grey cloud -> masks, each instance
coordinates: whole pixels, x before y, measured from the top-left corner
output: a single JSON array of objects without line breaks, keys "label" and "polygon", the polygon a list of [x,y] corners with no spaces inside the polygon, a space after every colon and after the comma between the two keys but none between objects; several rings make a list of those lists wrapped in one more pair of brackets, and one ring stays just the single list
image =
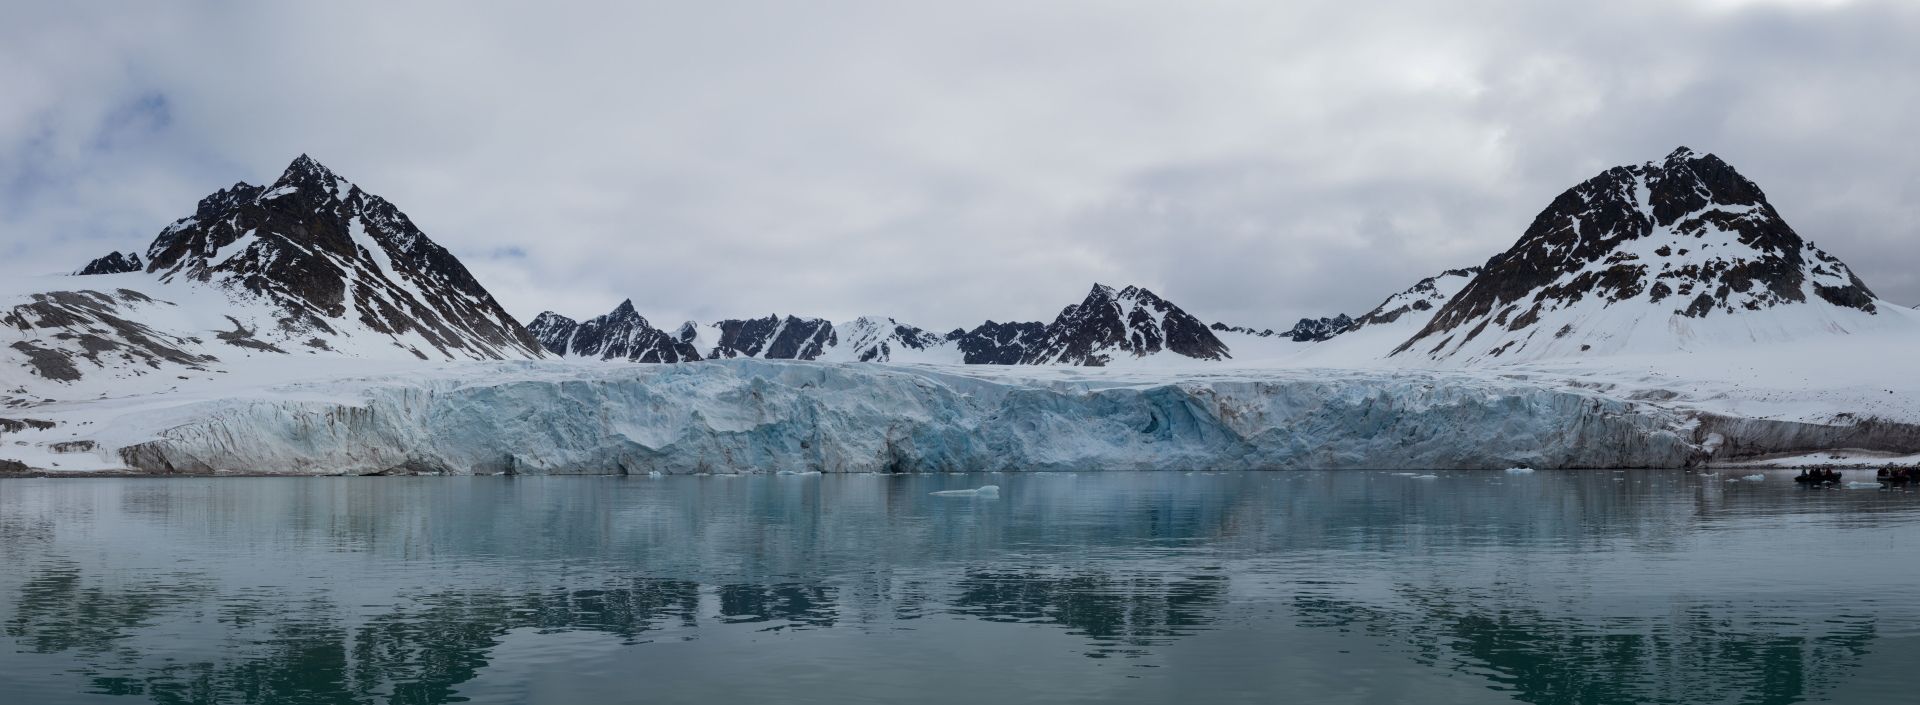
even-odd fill
[{"label": "grey cloud", "polygon": [[1763,186],[1792,225],[1850,263],[1884,298],[1920,304],[1913,236],[1920,227],[1920,148],[1908,134],[1920,97],[1920,11],[1896,2],[1301,2],[880,3],[833,2],[337,4],[297,8],[218,2],[139,6],[8,3],[0,35],[0,215],[0,274],[66,271],[107,250],[138,248],[203,194],[238,180],[262,182],[303,151],[401,206],[525,319],[546,308],[593,316],[629,297],[656,322],[789,312],[840,319],[877,312],[933,328],[1050,316],[1095,282],[1144,284],[1206,319],[1275,327],[1300,317],[1362,312],[1423,275],[1477,263],[1508,245],[1553,195],[1608,166],[1657,158],[1679,144],[1719,154]]}]

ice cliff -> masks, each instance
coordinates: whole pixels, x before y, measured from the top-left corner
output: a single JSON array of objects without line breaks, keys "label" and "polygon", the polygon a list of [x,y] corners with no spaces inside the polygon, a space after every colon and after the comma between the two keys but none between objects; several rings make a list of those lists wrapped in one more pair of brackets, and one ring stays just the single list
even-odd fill
[{"label": "ice cliff", "polygon": [[122,416],[98,446],[138,470],[159,473],[645,473],[1172,470],[1332,468],[1669,467],[1685,465],[1695,450],[1685,418],[1657,407],[1578,390],[1555,389],[1496,377],[1429,371],[1266,371],[1192,376],[1172,383],[1055,375],[1027,379],[956,374],[954,369],[740,359],[671,365],[615,365],[575,363],[474,363],[449,372],[329,380]]}]

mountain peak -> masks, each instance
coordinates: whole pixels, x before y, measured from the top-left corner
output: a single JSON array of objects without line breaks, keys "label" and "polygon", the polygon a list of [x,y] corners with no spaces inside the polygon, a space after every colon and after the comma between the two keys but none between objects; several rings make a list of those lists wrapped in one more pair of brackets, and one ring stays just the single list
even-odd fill
[{"label": "mountain peak", "polygon": [[1199,359],[1218,360],[1227,358],[1227,347],[1200,321],[1171,303],[1142,288],[1130,286],[1118,291],[1097,282],[1083,302],[1065,308],[1045,330],[1045,337],[1038,347],[1028,352],[1022,362],[1030,364],[1066,364],[1100,366],[1114,361],[1114,352],[1126,352],[1133,358],[1146,357],[1164,350]]},{"label": "mountain peak", "polygon": [[79,275],[93,275],[137,272],[142,270],[143,266],[138,255],[133,253],[123,254],[117,250],[107,255],[94,260],[74,274]]},{"label": "mountain peak", "polygon": [[164,281],[179,279],[207,283],[266,300],[277,310],[271,333],[304,346],[315,341],[337,348],[359,330],[380,336],[368,354],[389,354],[388,343],[417,357],[496,359],[542,356],[540,343],[507,314],[455,256],[426,237],[397,207],[352,185],[303,153],[270,188],[240,183],[202,199],[194,215],[177,221],[161,232],[147,250],[148,269]]},{"label": "mountain peak", "polygon": [[333,172],[318,161],[303,153],[292,161],[283,173],[281,180],[285,181],[292,177],[338,178]]},{"label": "mountain peak", "polygon": [[626,299],[608,314],[578,322],[550,311],[539,314],[527,328],[545,349],[563,357],[568,357],[653,363],[695,361],[702,359],[688,335],[675,336],[655,328],[634,309],[631,299]]},{"label": "mountain peak", "polygon": [[1442,306],[1419,332],[1391,354],[1420,354],[1436,360],[1534,359],[1552,356],[1677,349],[1718,336],[1755,340],[1793,335],[1773,330],[1760,318],[1727,323],[1707,319],[1737,317],[1786,306],[1818,308],[1817,316],[1875,314],[1874,297],[1845,264],[1801,239],[1767,201],[1761,189],[1720,158],[1681,147],[1661,161],[1611,168],[1557,196],[1510,249],[1489,259],[1482,272]]}]

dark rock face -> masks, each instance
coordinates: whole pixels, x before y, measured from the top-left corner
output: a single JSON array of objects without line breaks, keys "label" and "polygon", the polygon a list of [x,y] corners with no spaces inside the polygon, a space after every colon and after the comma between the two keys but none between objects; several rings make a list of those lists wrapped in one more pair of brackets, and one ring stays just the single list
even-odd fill
[{"label": "dark rock face", "polygon": [[1328,340],[1344,332],[1352,326],[1354,320],[1345,314],[1339,314],[1332,318],[1302,319],[1287,333],[1288,337],[1295,342],[1319,342]]},{"label": "dark rock face", "polygon": [[[1250,327],[1229,326],[1221,322],[1215,322],[1208,327],[1214,331],[1245,334],[1257,337],[1272,337],[1278,335],[1271,329],[1254,329]],[[1302,319],[1303,322],[1309,319]]]},{"label": "dark rock face", "polygon": [[707,357],[714,358],[759,357],[766,359],[817,359],[826,348],[836,345],[838,341],[831,323],[823,319],[802,319],[792,316],[781,319],[775,314],[762,319],[724,320],[714,324],[720,330],[718,343]]},{"label": "dark rock face", "polygon": [[946,337],[954,342],[962,353],[964,364],[989,364],[1008,365],[1021,364],[1031,351],[1037,350],[1045,341],[1047,325],[1039,322],[1020,322],[998,323],[990,320],[970,331],[955,329]]},{"label": "dark rock face", "polygon": [[556,355],[566,355],[570,347],[571,338],[580,324],[573,320],[549,310],[539,314],[525,326],[528,331],[547,351]]},{"label": "dark rock face", "polygon": [[[1844,264],[1801,239],[1781,218],[1758,187],[1719,158],[1679,148],[1659,162],[1613,168],[1559,195],[1533,222],[1514,247],[1488,260],[1481,273],[1436,313],[1425,328],[1393,352],[1417,351],[1436,358],[1454,354],[1480,334],[1526,333],[1547,315],[1587,300],[1609,307],[1634,301],[1664,315],[1698,318],[1808,303],[1810,294],[1835,306],[1875,313],[1872,293]],[[1568,323],[1552,323],[1556,336],[1573,332]],[[1509,344],[1528,345],[1514,336],[1504,336]]]},{"label": "dark rock face", "polygon": [[142,271],[144,268],[138,255],[130,253],[124,255],[117,250],[108,255],[94,260],[75,274],[78,275],[93,275],[126,273]]},{"label": "dark rock face", "polygon": [[541,313],[528,327],[529,332],[548,350],[558,355],[606,360],[623,360],[646,363],[669,363],[700,360],[701,356],[689,340],[683,341],[650,325],[648,321],[636,312],[630,300],[625,300],[610,313],[578,323],[552,312]]},{"label": "dark rock face", "polygon": [[1212,324],[1209,328],[1214,331],[1244,334],[1263,338],[1279,336],[1288,338],[1295,342],[1321,342],[1332,338],[1347,330],[1353,324],[1353,320],[1345,314],[1339,314],[1334,317],[1310,318],[1301,318],[1292,329],[1278,333],[1270,329],[1255,329],[1248,327],[1229,326],[1219,322]]},{"label": "dark rock face", "polygon": [[1220,360],[1229,358],[1227,347],[1199,320],[1147,290],[1130,286],[1117,292],[1110,287],[1096,284],[1083,302],[1067,307],[1046,329],[1043,342],[1022,360],[1028,364],[1062,364],[1101,366],[1113,361],[1115,353],[1126,353],[1138,358],[1165,350],[1203,360]]},{"label": "dark rock face", "polygon": [[393,342],[421,357],[491,359],[543,357],[541,345],[504,310],[452,254],[429,239],[394,205],[349,183],[302,154],[271,187],[237,184],[201,200],[194,216],[175,222],[160,234],[147,251],[148,270],[168,280],[178,277],[243,290],[272,303],[278,310],[277,338],[336,337],[342,324],[351,322],[393,338]]},{"label": "dark rock face", "polygon": [[0,418],[0,434],[9,433],[19,433],[29,428],[40,430],[50,430],[56,426],[56,422],[26,418],[20,419],[14,419]]}]

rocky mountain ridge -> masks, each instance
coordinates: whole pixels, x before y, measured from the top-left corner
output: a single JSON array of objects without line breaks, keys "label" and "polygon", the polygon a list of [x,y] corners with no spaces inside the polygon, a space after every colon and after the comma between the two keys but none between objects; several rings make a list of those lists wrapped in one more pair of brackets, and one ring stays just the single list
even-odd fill
[{"label": "rocky mountain ridge", "polygon": [[116,252],[90,262],[72,276],[17,281],[0,298],[0,328],[15,339],[0,349],[0,371],[23,370],[26,378],[8,381],[13,394],[38,385],[106,384],[103,394],[134,378],[169,379],[224,372],[237,358],[298,359],[309,355],[412,360],[495,360],[545,357],[544,351],[448,251],[431,241],[389,201],[365,192],[303,154],[269,187],[239,183],[201,199],[194,213],[163,228],[143,256]]},{"label": "rocky mountain ridge", "polygon": [[395,205],[352,184],[303,154],[271,186],[235,185],[202,199],[195,213],[166,227],[148,249],[146,270],[163,281],[190,280],[245,294],[271,305],[273,320],[258,333],[291,345],[332,349],[348,338],[378,338],[421,359],[505,359],[543,356],[539,343],[493,299],[456,257],[426,236]]},{"label": "rocky mountain ridge", "polygon": [[1713,154],[1701,155],[1682,147],[1658,162],[1612,168],[1560,194],[1510,249],[1491,258],[1461,291],[1442,304],[1423,327],[1389,354],[1451,364],[1627,352],[1666,352],[1701,345],[1738,344],[1860,330],[1876,312],[1875,297],[1844,263],[1799,237],[1768,202],[1760,188]]},{"label": "rocky mountain ridge", "polygon": [[[641,362],[663,362],[740,358],[897,362],[907,360],[969,364],[1057,364],[1099,366],[1121,359],[1141,359],[1165,353],[1203,360],[1227,360],[1228,348],[1193,316],[1147,290],[1131,286],[1118,290],[1097,283],[1082,302],[1066,307],[1052,323],[988,321],[970,331],[961,328],[942,335],[880,316],[868,316],[837,326],[823,319],[773,315],[759,319],[727,319],[707,325],[689,321],[671,335],[649,325],[626,300],[612,313],[580,323],[550,311],[538,315],[528,328],[547,350],[564,357]],[[633,344],[609,345],[608,340],[639,341]]]},{"label": "rocky mountain ridge", "polygon": [[1262,338],[1283,338],[1296,342],[1323,342],[1347,331],[1355,323],[1352,318],[1343,313],[1333,317],[1311,318],[1301,318],[1292,329],[1276,333],[1273,329],[1256,329],[1249,327],[1232,326],[1219,322],[1212,324],[1209,329],[1216,331],[1242,334]]}]

